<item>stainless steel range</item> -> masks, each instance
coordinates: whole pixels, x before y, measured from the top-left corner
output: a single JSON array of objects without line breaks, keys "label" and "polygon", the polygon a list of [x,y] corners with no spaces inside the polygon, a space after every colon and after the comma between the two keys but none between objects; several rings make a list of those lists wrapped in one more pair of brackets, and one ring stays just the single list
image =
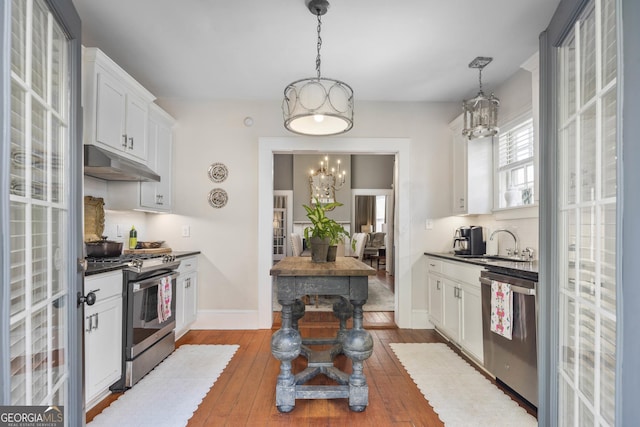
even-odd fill
[{"label": "stainless steel range", "polygon": [[181,262],[171,255],[125,255],[117,258],[100,258],[87,260],[93,268],[98,262],[105,265],[123,263],[123,277],[125,290],[123,300],[123,374],[120,380],[109,388],[113,391],[123,391],[135,384],[175,349],[175,304],[177,269]]}]

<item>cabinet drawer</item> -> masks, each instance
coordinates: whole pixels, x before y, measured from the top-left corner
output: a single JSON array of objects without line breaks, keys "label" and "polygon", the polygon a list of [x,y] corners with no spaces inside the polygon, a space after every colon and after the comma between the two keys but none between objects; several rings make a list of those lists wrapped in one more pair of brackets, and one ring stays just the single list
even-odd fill
[{"label": "cabinet drawer", "polygon": [[434,273],[442,273],[442,268],[443,262],[439,260],[437,260],[433,258],[427,258],[427,267],[429,272]]},{"label": "cabinet drawer", "polygon": [[457,281],[479,286],[480,286],[479,278],[483,267],[473,266],[460,262],[442,262],[442,274]]},{"label": "cabinet drawer", "polygon": [[121,295],[123,292],[123,274],[121,270],[89,276],[84,278],[84,294],[86,295],[90,292],[94,292],[96,295],[96,302],[100,302],[111,297]]},{"label": "cabinet drawer", "polygon": [[184,274],[197,271],[197,258],[198,257],[194,256],[193,257],[189,257],[181,259],[181,262],[178,271],[180,274]]}]

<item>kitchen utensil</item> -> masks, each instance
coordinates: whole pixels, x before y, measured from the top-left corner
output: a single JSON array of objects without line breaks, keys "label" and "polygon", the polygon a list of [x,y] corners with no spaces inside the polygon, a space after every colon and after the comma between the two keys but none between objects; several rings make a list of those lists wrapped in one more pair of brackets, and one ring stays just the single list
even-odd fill
[{"label": "kitchen utensil", "polygon": [[143,249],[160,248],[164,242],[165,241],[160,241],[146,242],[138,241],[136,247],[136,249]]},{"label": "kitchen utensil", "polygon": [[85,244],[87,257],[116,257],[121,255],[123,243],[122,242],[108,241],[104,235],[103,240],[92,242],[86,242]]}]

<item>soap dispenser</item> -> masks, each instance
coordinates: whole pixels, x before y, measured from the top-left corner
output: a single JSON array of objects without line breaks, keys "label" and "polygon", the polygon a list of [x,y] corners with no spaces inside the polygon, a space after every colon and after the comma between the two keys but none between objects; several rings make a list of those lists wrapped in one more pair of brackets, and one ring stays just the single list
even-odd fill
[{"label": "soap dispenser", "polygon": [[129,249],[135,249],[137,245],[137,231],[136,231],[134,226],[132,226],[132,227],[129,234]]}]

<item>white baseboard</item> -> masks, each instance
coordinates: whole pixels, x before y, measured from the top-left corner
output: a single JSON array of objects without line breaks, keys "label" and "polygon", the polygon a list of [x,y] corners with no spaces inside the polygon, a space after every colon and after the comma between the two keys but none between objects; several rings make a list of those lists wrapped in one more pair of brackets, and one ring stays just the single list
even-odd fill
[{"label": "white baseboard", "polygon": [[424,309],[412,309],[412,314],[411,329],[433,329],[434,325],[429,321],[428,315],[428,311]]},{"label": "white baseboard", "polygon": [[252,330],[259,329],[258,314],[258,310],[199,310],[197,314],[197,320],[191,325],[190,329],[195,330],[238,330],[243,329]]}]

